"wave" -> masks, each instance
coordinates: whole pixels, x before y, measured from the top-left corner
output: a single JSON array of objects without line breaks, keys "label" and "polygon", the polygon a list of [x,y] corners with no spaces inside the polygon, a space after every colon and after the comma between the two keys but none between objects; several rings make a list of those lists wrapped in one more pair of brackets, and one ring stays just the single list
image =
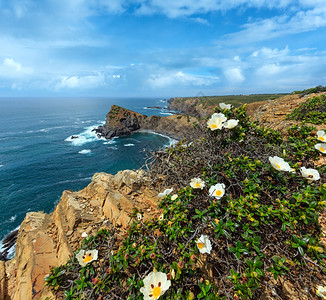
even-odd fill
[{"label": "wave", "polygon": [[178,142],[178,140],[170,137],[166,135],[158,133],[152,132],[155,134],[159,135],[168,139],[168,143],[164,144],[164,146],[165,148],[170,147],[173,145],[177,144]]},{"label": "wave", "polygon": [[11,222],[15,221],[17,217],[17,215],[13,215],[15,216],[11,216],[9,220]]},{"label": "wave", "polygon": [[1,164],[0,163],[0,167],[3,167],[5,165]]},{"label": "wave", "polygon": [[170,112],[162,112],[162,111],[158,114],[162,115],[166,115],[169,116],[174,114]]},{"label": "wave", "polygon": [[128,147],[135,146],[135,144],[131,143],[127,144],[124,144],[125,147]]},{"label": "wave", "polygon": [[70,142],[75,146],[81,146],[87,143],[88,143],[100,140],[100,139],[105,140],[103,137],[99,138],[96,133],[93,129],[104,124],[105,122],[101,121],[103,122],[87,127],[86,127],[84,131],[78,134],[70,136],[64,140]]},{"label": "wave", "polygon": [[[14,244],[9,250],[8,252],[7,259],[11,259],[14,258],[15,254],[15,248],[16,244]],[[0,252],[2,252],[4,250],[3,245],[2,239],[0,242]],[[14,232],[14,231],[19,230],[20,226],[17,227],[9,233]],[[5,237],[9,235],[8,234],[3,237],[4,239]]]},{"label": "wave", "polygon": [[109,146],[111,147],[107,147],[107,149],[118,150],[118,147],[116,146]]},{"label": "wave", "polygon": [[89,149],[84,149],[78,152],[80,154],[87,154],[91,153],[91,150]]},{"label": "wave", "polygon": [[70,125],[66,125],[62,126],[56,126],[45,128],[38,129],[36,130],[31,130],[25,132],[27,133],[36,133],[40,132],[47,133],[52,130],[58,129],[69,128],[72,126]]},{"label": "wave", "polygon": [[167,139],[168,139],[168,143],[164,144],[163,147],[165,148],[169,147],[178,143],[178,140],[163,134],[155,132],[151,130],[141,130],[138,132],[145,132],[161,136]]},{"label": "wave", "polygon": [[112,139],[103,143],[103,144],[107,145],[110,144],[114,144],[118,141],[115,140],[119,137],[113,137]]}]

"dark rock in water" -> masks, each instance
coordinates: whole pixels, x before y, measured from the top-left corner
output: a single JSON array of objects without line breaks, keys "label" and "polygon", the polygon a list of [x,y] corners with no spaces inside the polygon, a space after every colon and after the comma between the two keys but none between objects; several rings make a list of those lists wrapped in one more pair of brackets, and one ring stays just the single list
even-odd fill
[{"label": "dark rock in water", "polygon": [[147,116],[134,112],[116,105],[112,105],[110,112],[106,115],[106,122],[103,126],[99,126],[95,131],[99,136],[104,137],[108,139],[112,138],[116,136],[122,136],[130,134],[134,131],[140,129],[143,121]]},{"label": "dark rock in water", "polygon": [[4,238],[2,242],[3,244],[3,250],[4,251],[0,252],[0,260],[5,261],[9,259],[7,258],[9,250],[15,245],[17,239],[18,231],[19,230],[16,230],[10,233]]},{"label": "dark rock in water", "polygon": [[106,120],[105,124],[94,129],[98,136],[99,137],[105,137],[106,139],[110,139],[116,136],[121,136],[128,135],[136,131],[141,130],[153,131],[162,134],[178,139],[184,137],[187,132],[189,132],[189,128],[193,128],[191,124],[196,121],[196,119],[183,116],[173,115],[165,117],[157,116],[147,116],[121,107],[113,104],[110,111],[106,116]]},{"label": "dark rock in water", "polygon": [[72,137],[71,135],[71,139],[76,139],[80,137],[78,136],[73,135]]},{"label": "dark rock in water", "polygon": [[153,106],[149,106],[145,108],[150,109],[165,109],[163,107],[157,106],[155,106],[151,107]]}]

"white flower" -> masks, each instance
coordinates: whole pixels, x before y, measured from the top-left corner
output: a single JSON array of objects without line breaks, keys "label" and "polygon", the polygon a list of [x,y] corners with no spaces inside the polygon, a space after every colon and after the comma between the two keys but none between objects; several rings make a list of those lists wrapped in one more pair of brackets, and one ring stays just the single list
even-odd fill
[{"label": "white flower", "polygon": [[240,120],[233,119],[232,119],[228,120],[228,121],[224,123],[223,127],[226,128],[231,129],[237,126],[239,121]]},{"label": "white flower", "polygon": [[170,194],[173,190],[173,188],[169,189],[166,189],[163,193],[159,193],[158,196],[160,197],[164,197]]},{"label": "white flower", "polygon": [[223,113],[214,113],[211,117],[211,119],[215,119],[221,122],[225,122],[227,119]]},{"label": "white flower", "polygon": [[141,294],[142,292],[144,296],[144,300],[150,300],[157,299],[162,295],[169,289],[171,285],[171,281],[167,279],[167,275],[162,272],[158,272],[154,271],[148,274],[143,280],[144,285],[141,289],[140,287]]},{"label": "white flower", "polygon": [[213,118],[209,119],[207,123],[207,127],[211,129],[213,131],[219,129],[221,129],[223,125],[223,122],[222,122],[217,119],[211,119]]},{"label": "white flower", "polygon": [[203,189],[205,187],[205,183],[202,179],[198,178],[192,178],[190,184],[191,187],[195,189]]},{"label": "white flower", "polygon": [[326,142],[326,134],[324,130],[319,130],[321,131],[317,131],[317,139],[323,142]]},{"label": "white flower", "polygon": [[142,218],[142,215],[139,213],[137,213],[137,219],[139,222]]},{"label": "white flower", "polygon": [[211,186],[209,190],[209,195],[216,198],[217,199],[218,199],[222,198],[225,193],[225,185],[222,183],[218,183],[218,184]]},{"label": "white flower", "polygon": [[222,113],[214,113],[208,121],[207,124],[208,128],[211,128],[209,129],[214,130],[221,129],[223,125],[223,122],[227,120],[224,114]]},{"label": "white flower", "polygon": [[206,253],[210,254],[212,248],[211,243],[208,236],[206,235],[201,235],[199,239],[196,242],[198,248],[201,254],[202,252],[202,254]]},{"label": "white flower", "polygon": [[159,216],[159,220],[162,220],[160,221],[164,220],[164,214],[163,213]]},{"label": "white flower", "polygon": [[316,295],[324,299],[326,299],[326,287],[320,286],[318,286],[318,288],[316,292]]},{"label": "white flower", "polygon": [[232,106],[231,104],[219,103],[219,105],[221,109],[225,109],[229,110],[233,107]]},{"label": "white flower", "polygon": [[95,260],[97,260],[98,256],[98,250],[94,249],[96,250],[90,250],[84,251],[86,250],[80,250],[76,257],[80,265],[84,267],[85,266],[89,263]]},{"label": "white flower", "polygon": [[287,162],[286,162],[281,158],[277,156],[273,156],[275,157],[269,157],[269,160],[271,164],[273,167],[274,168],[279,171],[283,171],[295,173],[295,170],[291,168]]},{"label": "white flower", "polygon": [[300,169],[302,176],[308,179],[309,180],[319,180],[320,178],[319,172],[317,170],[309,168],[309,169],[304,168],[306,167],[301,167]]},{"label": "white flower", "polygon": [[171,196],[171,200],[173,200],[173,201],[177,199],[179,197],[177,196],[179,195],[175,194]]},{"label": "white flower", "polygon": [[81,237],[85,238],[89,235],[85,232],[83,232],[81,235]]},{"label": "white flower", "polygon": [[319,150],[321,153],[326,154],[326,144],[316,144],[315,147],[315,149]]}]

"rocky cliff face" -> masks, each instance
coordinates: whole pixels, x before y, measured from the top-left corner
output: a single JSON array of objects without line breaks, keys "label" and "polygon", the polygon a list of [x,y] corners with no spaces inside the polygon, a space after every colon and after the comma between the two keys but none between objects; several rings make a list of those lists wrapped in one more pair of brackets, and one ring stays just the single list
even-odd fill
[{"label": "rocky cliff face", "polygon": [[90,235],[96,232],[101,228],[106,227],[110,224],[119,224],[126,226],[129,220],[129,214],[135,206],[145,212],[144,218],[152,216],[157,212],[157,192],[150,187],[143,173],[126,170],[117,173],[115,176],[103,173],[98,173],[94,175],[90,184],[79,192],[64,191],[60,200],[53,213],[47,214],[40,212],[29,212],[21,225],[18,235],[15,258],[5,263],[0,261],[0,299],[26,300],[33,299],[43,299],[54,296],[44,285],[44,278],[49,272],[51,266],[58,266],[65,263],[68,259],[79,246],[82,239],[81,234],[85,232]]},{"label": "rocky cliff face", "polygon": [[167,135],[176,138],[183,138],[193,122],[197,121],[197,119],[193,117],[188,117],[180,115],[174,115],[165,117],[155,116],[148,116],[137,113],[119,106],[113,105],[110,111],[107,115],[105,124],[95,129],[99,136],[105,137],[107,139],[117,136],[127,135],[139,130],[147,130]]},{"label": "rocky cliff face", "polygon": [[213,106],[209,106],[201,101],[199,98],[188,98],[190,99],[179,98],[175,97],[177,98],[172,98],[168,100],[168,108],[172,110],[176,110],[188,115],[196,117],[206,117],[210,115],[214,112],[214,108]]}]

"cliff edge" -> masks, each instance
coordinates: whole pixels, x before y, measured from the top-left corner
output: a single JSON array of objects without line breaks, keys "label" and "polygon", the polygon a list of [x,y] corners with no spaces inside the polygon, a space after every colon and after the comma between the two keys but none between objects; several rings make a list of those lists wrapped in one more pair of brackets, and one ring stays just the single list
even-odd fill
[{"label": "cliff edge", "polygon": [[94,175],[90,184],[82,190],[76,192],[64,191],[60,200],[54,211],[50,214],[39,212],[28,213],[21,225],[18,235],[15,258],[6,262],[0,261],[0,299],[24,300],[35,299],[55,298],[45,285],[44,278],[50,271],[50,267],[65,264],[67,260],[80,245],[83,233],[90,235],[97,232],[101,228],[107,228],[112,225],[121,225],[125,227],[130,219],[128,215],[135,206],[145,211],[145,218],[155,215],[157,208],[157,191],[151,188],[143,172],[125,170],[113,175],[102,173],[98,173]]}]

